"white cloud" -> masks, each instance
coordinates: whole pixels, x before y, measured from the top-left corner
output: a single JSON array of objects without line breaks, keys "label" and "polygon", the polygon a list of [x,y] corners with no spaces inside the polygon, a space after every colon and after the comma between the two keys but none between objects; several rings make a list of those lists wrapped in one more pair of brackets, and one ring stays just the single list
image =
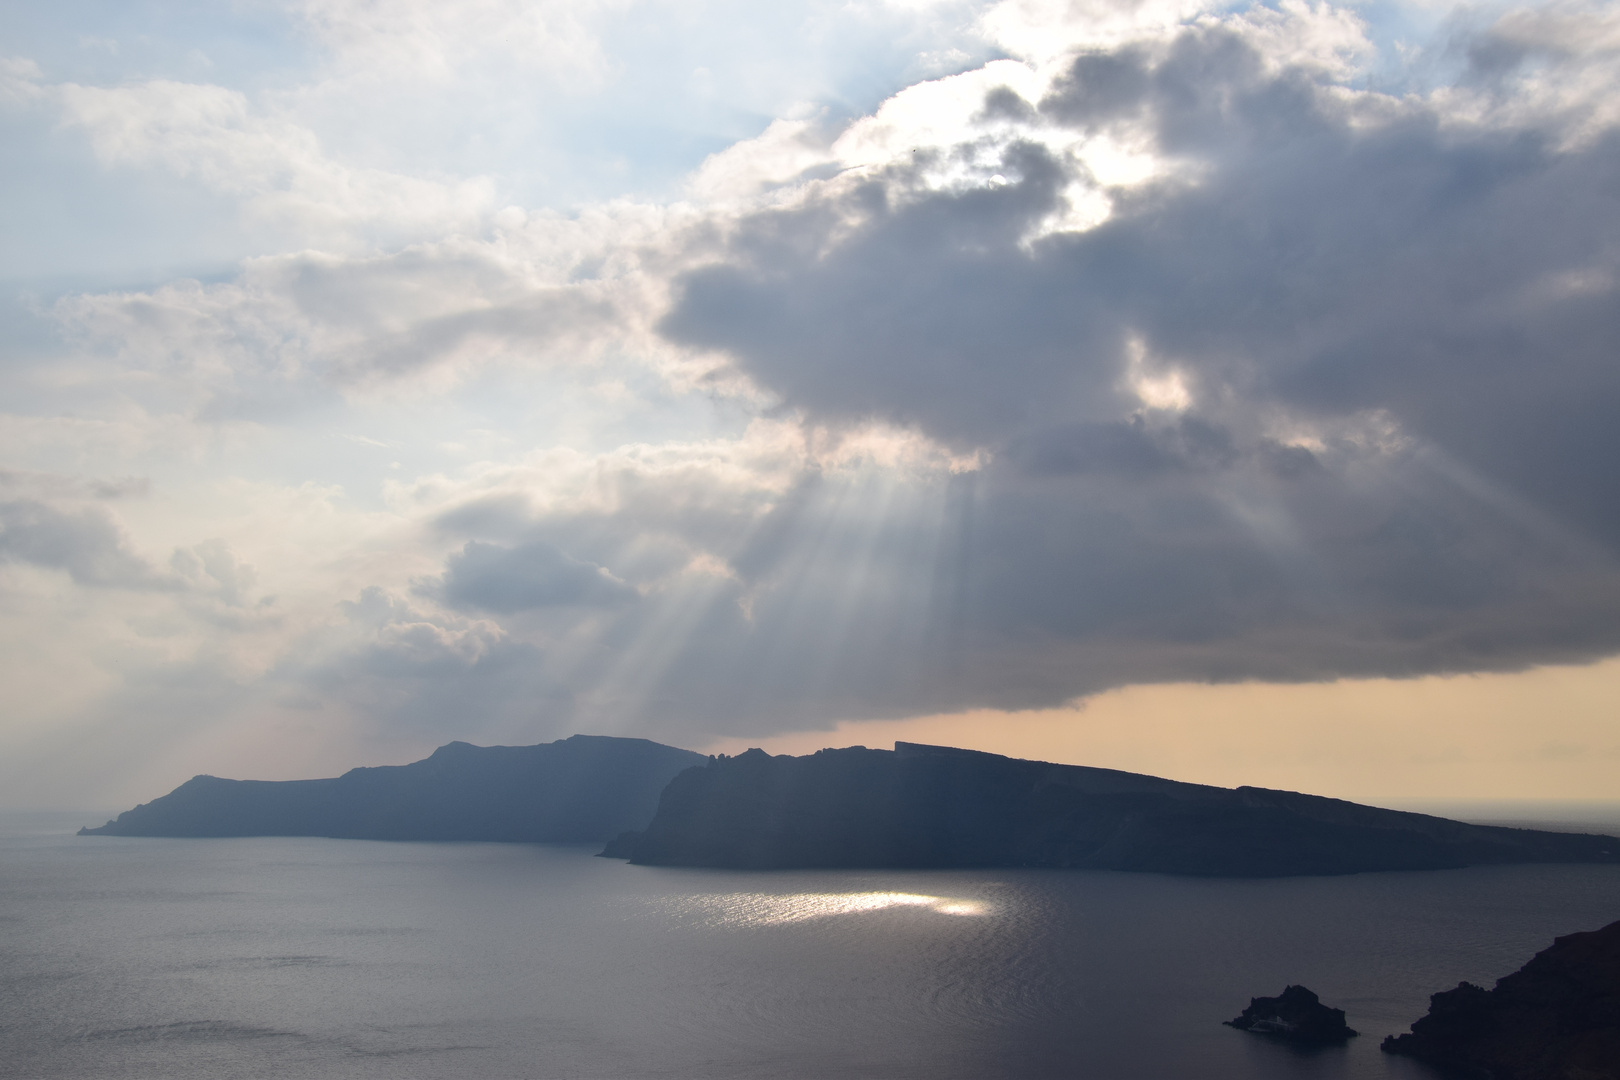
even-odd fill
[{"label": "white cloud", "polygon": [[1568,150],[1579,149],[1620,124],[1620,10],[1609,4],[1561,0],[1509,10],[1475,41],[1472,51],[1480,76],[1470,85],[1440,87],[1430,97],[1450,120],[1482,127],[1557,130],[1561,147]]},{"label": "white cloud", "polygon": [[548,264],[559,252],[538,236],[531,251],[506,238],[494,242],[463,240],[416,246],[384,255],[348,257],[314,251],[249,260],[234,279],[216,284],[180,280],[148,292],[81,295],[58,300],[51,313],[88,351],[111,356],[126,378],[136,370],[161,381],[178,410],[254,414],[329,388],[426,379],[440,387],[485,364],[576,364],[593,361],[621,334],[635,332],[637,299],[633,281],[623,288],[598,280],[569,284]]},{"label": "white cloud", "polygon": [[222,539],[214,538],[185,549],[176,549],[170,560],[170,566],[184,578],[217,595],[224,604],[231,607],[244,607],[250,598],[248,592],[258,578],[252,567],[240,561],[227,543]]},{"label": "white cloud", "polygon": [[0,57],[0,104],[16,105],[39,100],[46,94],[42,83],[43,75],[39,65],[31,59],[20,57]]},{"label": "white cloud", "polygon": [[775,119],[764,132],[753,139],[741,141],[707,158],[689,180],[688,189],[696,199],[709,203],[740,199],[751,200],[770,189],[795,181],[811,170],[835,161],[823,125],[815,119]]},{"label": "white cloud", "polygon": [[318,42],[332,52],[334,69],[351,77],[449,81],[468,65],[487,65],[494,58],[542,71],[558,81],[599,78],[611,65],[595,33],[592,17],[630,7],[629,0],[291,0],[287,6],[298,14]]},{"label": "white cloud", "polygon": [[1111,49],[1130,42],[1163,38],[1176,27],[1202,14],[1222,7],[1220,0],[1002,0],[980,18],[984,33],[995,43],[1018,56],[1041,62],[1053,62],[1075,49]]},{"label": "white cloud", "polygon": [[158,80],[110,89],[65,83],[53,89],[61,103],[64,124],[85,130],[98,157],[108,166],[158,168],[241,199],[247,212],[321,241],[323,246],[351,246],[374,230],[393,237],[443,233],[475,227],[493,208],[493,185],[483,178],[444,182],[342,164],[327,154],[312,131],[293,119],[265,113],[240,92],[218,86]]},{"label": "white cloud", "polygon": [[1193,406],[1193,399],[1183,374],[1174,368],[1152,363],[1148,357],[1145,343],[1139,337],[1128,340],[1126,347],[1126,380],[1131,390],[1147,408],[1179,412],[1185,412]]},{"label": "white cloud", "polygon": [[1255,44],[1272,72],[1288,67],[1318,71],[1336,80],[1349,80],[1360,74],[1374,57],[1375,48],[1367,35],[1367,26],[1355,11],[1326,2],[1310,3],[1305,0],[1284,0],[1275,8],[1256,6],[1222,17],[1199,20],[1202,25],[1220,25],[1236,31]]}]

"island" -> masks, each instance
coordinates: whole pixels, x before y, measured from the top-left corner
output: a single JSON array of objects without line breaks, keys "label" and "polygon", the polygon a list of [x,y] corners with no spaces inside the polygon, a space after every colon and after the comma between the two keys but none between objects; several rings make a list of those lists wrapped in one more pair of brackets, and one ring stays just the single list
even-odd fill
[{"label": "island", "polygon": [[1255,1034],[1301,1044],[1326,1045],[1342,1044],[1359,1033],[1348,1027],[1343,1010],[1324,1006],[1315,993],[1301,985],[1288,985],[1278,997],[1254,997],[1240,1016],[1225,1023],[1229,1026]]},{"label": "island", "polygon": [[166,837],[312,836],[380,840],[399,840],[597,843],[649,823],[662,790],[676,773],[707,760],[703,755],[643,739],[577,735],[555,742],[525,747],[478,746],[456,741],[440,747],[427,758],[407,765],[357,768],[334,778],[286,781],[233,780],[198,775],[166,795],[127,811],[101,827],[80,829],[80,835]]},{"label": "island", "polygon": [[758,749],[713,759],[673,777],[645,829],[617,837],[605,852],[636,864],[736,868],[908,868],[1053,867],[1219,876],[1325,875],[1388,870],[1422,870],[1499,863],[1559,862],[1620,864],[1620,841],[1613,837],[1482,826],[1292,792],[1249,787],[1227,789],[1113,770],[1018,759],[974,751],[900,742],[890,751],[853,747],[800,756],[773,756]]},{"label": "island", "polygon": [[1620,924],[1619,920],[1598,930],[1561,936],[1514,973],[1499,979],[1491,991],[1463,981],[1454,989],[1432,995],[1429,1013],[1412,1024],[1410,1033],[1386,1038],[1380,1046],[1384,1051],[1413,1058],[1457,1076],[1510,1080],[1620,1080]]}]

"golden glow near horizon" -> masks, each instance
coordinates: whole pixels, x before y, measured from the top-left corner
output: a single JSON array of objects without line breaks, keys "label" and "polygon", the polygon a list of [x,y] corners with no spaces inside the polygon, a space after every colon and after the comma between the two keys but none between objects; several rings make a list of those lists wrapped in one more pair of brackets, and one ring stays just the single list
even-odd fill
[{"label": "golden glow near horizon", "polygon": [[1128,770],[1192,782],[1282,788],[1362,801],[1432,799],[1620,799],[1620,657],[1585,666],[1544,667],[1518,673],[1356,680],[1314,684],[1179,684],[1125,687],[1082,700],[1071,707],[1016,712],[985,710],[893,720],[843,722],[833,731],[798,732],[759,740],[727,739],[707,747],[707,752],[735,753],[755,744],[773,753],[804,754],[828,746],[864,745],[884,749],[897,740],[956,746],[1025,758]]}]

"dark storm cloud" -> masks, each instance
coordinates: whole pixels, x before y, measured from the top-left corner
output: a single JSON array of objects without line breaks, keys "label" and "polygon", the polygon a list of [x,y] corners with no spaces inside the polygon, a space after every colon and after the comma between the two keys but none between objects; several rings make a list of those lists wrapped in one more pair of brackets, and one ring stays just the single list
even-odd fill
[{"label": "dark storm cloud", "polygon": [[[928,595],[950,597],[930,632],[866,642],[883,597],[835,667],[844,697],[861,699],[867,713],[973,704],[1031,705],[1144,679],[1314,678],[1510,668],[1620,649],[1620,143],[1612,128],[1583,136],[1562,112],[1526,108],[1483,122],[1448,118],[1436,106],[1390,100],[1362,107],[1299,68],[1269,68],[1255,44],[1223,27],[1188,28],[1165,46],[1080,55],[1033,117],[1012,94],[996,92],[984,117],[1027,125],[1028,140],[1006,143],[998,171],[1011,182],[969,190],[919,191],[913,163],[738,222],[725,256],[680,280],[661,331],[675,342],[721,351],[789,407],[841,426],[873,418],[918,428],[956,448],[989,447],[995,457],[963,502],[953,536],[935,545]],[[1195,174],[1111,193],[1114,215],[1103,226],[1033,239],[1071,181],[1086,179],[1034,140],[1041,126],[1142,131]],[[1517,93],[1513,80],[1530,62],[1555,73],[1570,56],[1551,47],[1477,36],[1471,82],[1490,102]],[[1183,378],[1190,407],[1147,409],[1132,390],[1133,362]],[[777,645],[814,626],[762,600],[747,639]],[[746,579],[783,574],[792,548],[736,556]],[[832,715],[861,715],[862,703],[822,701]]]},{"label": "dark storm cloud", "polygon": [[[1051,236],[1026,253],[1018,243],[1053,207],[1065,174],[1039,147],[1012,145],[1001,168],[1018,183],[890,205],[884,181],[840,197],[871,217],[854,235],[823,256],[801,234],[825,227],[823,207],[763,214],[741,225],[731,260],[688,274],[663,330],[675,340],[727,350],[744,369],[797,405],[829,417],[881,416],[921,425],[940,438],[997,442],[1037,424],[1118,415],[1122,333],[1137,332],[1155,349],[1251,394],[1338,414],[1389,407],[1426,434],[1453,407],[1469,422],[1494,405],[1595,387],[1612,396],[1620,376],[1611,360],[1619,312],[1612,280],[1560,296],[1557,275],[1613,267],[1620,224],[1613,178],[1619,144],[1612,135],[1576,152],[1554,150],[1555,131],[1444,131],[1432,113],[1416,110],[1367,132],[1352,125],[1343,105],[1296,72],[1263,78],[1254,49],[1229,32],[1187,32],[1159,65],[1141,76],[1135,109],[1150,118],[1161,148],[1202,160],[1211,173],[1195,187],[1172,183],[1116,195],[1116,217],[1091,232]],[[1055,120],[1074,114],[1071,87],[1046,104]]]},{"label": "dark storm cloud", "polygon": [[[1179,418],[1172,423],[1150,425],[1139,415],[1123,420],[1055,425],[1009,440],[1005,456],[1030,475],[1095,474],[1146,476],[1173,470],[1214,470],[1232,465],[1235,456],[1234,439],[1231,432],[1195,417]],[[1292,462],[1295,469],[1307,467],[1316,460],[1309,450],[1299,447],[1280,447],[1273,441],[1255,448],[1255,452],[1275,455],[1279,463]]]},{"label": "dark storm cloud", "polygon": [[[1422,461],[1399,462],[1399,483],[1367,485],[1349,469],[1306,464],[1285,453],[1283,468],[1263,458],[1219,472],[1168,469],[1146,482],[1140,473],[1029,476],[1012,464],[949,481],[924,513],[910,506],[871,521],[839,507],[864,501],[856,484],[828,481],[781,505],[732,559],[744,579],[736,591],[719,593],[658,681],[659,725],[756,729],[761,724],[801,727],[843,716],[895,716],[976,706],[1039,707],[1122,684],[1168,680],[1315,679],[1514,667],[1538,661],[1589,659],[1620,648],[1620,579],[1462,494]],[[759,590],[744,617],[736,599]]]},{"label": "dark storm cloud", "polygon": [[875,416],[918,425],[957,444],[989,441],[1024,424],[1044,401],[1083,408],[1101,417],[1119,411],[1112,385],[1123,326],[1103,298],[1078,290],[1048,250],[1029,255],[1018,243],[1031,224],[1055,210],[1064,173],[1046,151],[1031,143],[1009,147],[1001,169],[1019,180],[1007,186],[932,197],[895,209],[885,182],[875,180],[845,196],[854,212],[872,214],[865,228],[822,257],[802,234],[828,224],[820,207],[762,215],[742,224],[734,246],[738,259],[692,272],[681,283],[680,299],[662,327],[676,341],[728,351],[756,379],[818,415],[851,420]]}]

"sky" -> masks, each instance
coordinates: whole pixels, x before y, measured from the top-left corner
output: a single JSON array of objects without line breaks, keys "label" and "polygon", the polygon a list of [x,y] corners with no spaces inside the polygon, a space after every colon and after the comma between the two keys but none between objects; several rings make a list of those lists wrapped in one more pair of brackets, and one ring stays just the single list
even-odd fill
[{"label": "sky", "polygon": [[1146,0],[228,0],[67,0],[0,8],[0,805],[116,808],[155,797],[196,773],[281,780],[411,760],[452,739],[525,745],[582,732],[641,736],[709,752],[929,741],[1224,784],[1254,783],[1353,798],[1614,798],[1620,767],[1620,114],[1620,8],[1613,4]]}]

